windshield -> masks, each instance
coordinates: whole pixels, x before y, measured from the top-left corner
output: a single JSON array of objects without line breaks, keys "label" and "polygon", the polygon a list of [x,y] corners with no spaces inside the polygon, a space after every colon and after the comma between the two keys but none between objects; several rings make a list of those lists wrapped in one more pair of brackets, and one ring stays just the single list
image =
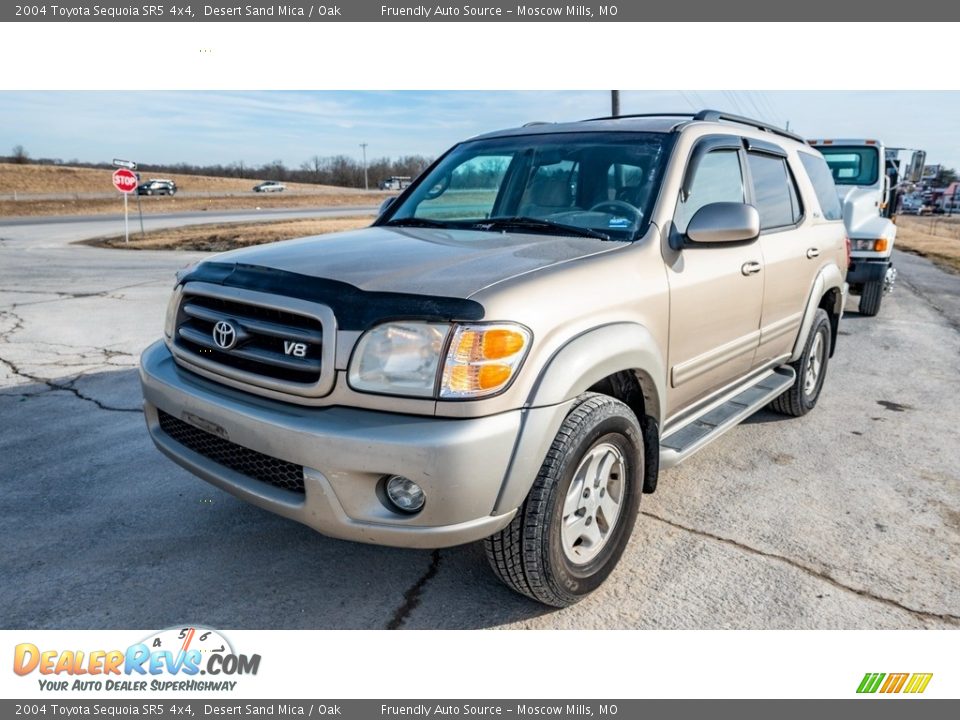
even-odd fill
[{"label": "windshield", "polygon": [[658,188],[665,156],[665,134],[585,132],[506,137],[464,142],[453,149],[426,176],[418,180],[414,190],[385,214],[383,224],[459,227],[493,231],[508,229],[564,235],[580,234],[619,240],[632,240],[645,231]]},{"label": "windshield", "polygon": [[836,184],[843,185],[871,186],[877,182],[879,169],[879,156],[878,149],[874,146],[817,146],[817,150],[822,153],[830,169]]}]

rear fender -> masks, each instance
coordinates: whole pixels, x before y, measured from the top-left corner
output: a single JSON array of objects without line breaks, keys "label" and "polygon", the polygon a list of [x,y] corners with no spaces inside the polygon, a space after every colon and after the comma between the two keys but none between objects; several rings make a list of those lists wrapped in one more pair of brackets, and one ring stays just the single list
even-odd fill
[{"label": "rear fender", "polygon": [[[796,340],[790,362],[796,361],[802,354],[808,338],[817,310],[824,295],[832,289],[839,290],[832,311],[839,318],[843,310],[843,276],[838,266],[830,264],[821,269],[814,282],[807,301],[799,333]],[[831,351],[835,344],[834,342],[831,346]]]}]

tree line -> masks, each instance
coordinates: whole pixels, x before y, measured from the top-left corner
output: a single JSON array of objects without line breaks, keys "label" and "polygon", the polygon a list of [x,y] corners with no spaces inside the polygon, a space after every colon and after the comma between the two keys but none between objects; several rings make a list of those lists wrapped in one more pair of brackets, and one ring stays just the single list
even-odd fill
[{"label": "tree line", "polygon": [[[363,188],[365,183],[363,162],[347,155],[324,156],[314,155],[306,160],[297,168],[287,167],[281,159],[261,164],[249,164],[241,161],[225,164],[200,165],[182,162],[170,164],[138,163],[138,172],[153,174],[176,174],[306,183],[356,188]],[[431,159],[421,155],[409,155],[396,158],[383,157],[369,160],[367,164],[367,176],[370,189],[375,189],[380,181],[393,176],[415,177],[432,163]],[[86,162],[75,159],[65,161],[59,158],[32,158],[22,145],[16,145],[10,156],[0,156],[1,163],[52,165],[106,169],[114,167],[111,162]]]}]

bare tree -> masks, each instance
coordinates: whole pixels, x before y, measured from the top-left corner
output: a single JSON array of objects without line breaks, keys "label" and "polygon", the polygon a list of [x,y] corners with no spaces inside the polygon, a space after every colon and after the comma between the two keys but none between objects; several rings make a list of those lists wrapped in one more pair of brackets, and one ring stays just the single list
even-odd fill
[{"label": "bare tree", "polygon": [[27,164],[29,160],[29,155],[23,145],[18,144],[12,148],[12,161],[16,164]]}]

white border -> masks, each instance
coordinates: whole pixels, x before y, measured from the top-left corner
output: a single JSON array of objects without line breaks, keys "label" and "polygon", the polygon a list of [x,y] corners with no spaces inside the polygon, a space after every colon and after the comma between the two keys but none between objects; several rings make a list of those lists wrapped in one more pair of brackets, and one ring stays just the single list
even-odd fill
[{"label": "white border", "polygon": [[[922,697],[929,698],[960,698],[960,678],[956,671],[957,634],[953,631],[424,631],[223,631],[237,653],[262,655],[259,674],[241,679],[234,693],[165,693],[179,697],[327,699],[375,698],[434,699],[532,698],[563,699],[688,698],[853,698],[865,672],[932,672],[934,676]],[[130,631],[0,631],[0,660],[4,667],[0,696],[7,698],[81,698],[157,696],[110,693],[42,693],[38,687],[39,672],[21,678],[10,672],[15,644],[29,641],[42,650],[122,650],[152,633],[148,630]],[[582,667],[583,648],[595,647],[601,660],[593,674]],[[181,675],[159,679],[189,679]]]},{"label": "white border", "polygon": [[[956,46],[956,24],[889,24],[869,27],[878,44],[874,62],[842,52],[865,26],[838,24],[599,23],[257,24],[36,23],[5,27],[0,45],[0,89],[133,89],[576,89],[621,87],[627,89],[958,89],[960,73],[918,71],[914,62],[895,62],[896,53]],[[238,651],[263,655],[262,672],[232,697],[449,697],[576,698],[564,661],[578,645],[606,648],[607,658],[596,682],[583,685],[583,698],[621,697],[758,698],[850,698],[864,672],[934,672],[934,678],[923,697],[960,697],[956,658],[957,636],[954,631],[673,631],[566,631],[514,632],[230,631]],[[2,697],[66,697],[39,693],[35,676],[16,678],[7,665],[17,642],[32,642],[45,648],[93,650],[127,646],[148,631],[0,631]],[[144,71],[135,58],[163,56],[165,71]],[[377,49],[402,52],[402,62],[372,62]],[[593,63],[583,63],[584,47],[596,47]],[[365,60],[357,56],[360,37]]]},{"label": "white border", "polygon": [[[502,89],[748,89],[757,90],[838,89],[931,90],[960,88],[960,74],[949,71],[950,63],[922,60],[924,48],[954,48],[957,41],[957,23],[426,23],[124,23],[6,23],[0,48],[0,89],[136,90],[141,89]],[[851,37],[875,40],[875,47],[852,50]],[[141,59],[152,59],[147,69]]]}]

